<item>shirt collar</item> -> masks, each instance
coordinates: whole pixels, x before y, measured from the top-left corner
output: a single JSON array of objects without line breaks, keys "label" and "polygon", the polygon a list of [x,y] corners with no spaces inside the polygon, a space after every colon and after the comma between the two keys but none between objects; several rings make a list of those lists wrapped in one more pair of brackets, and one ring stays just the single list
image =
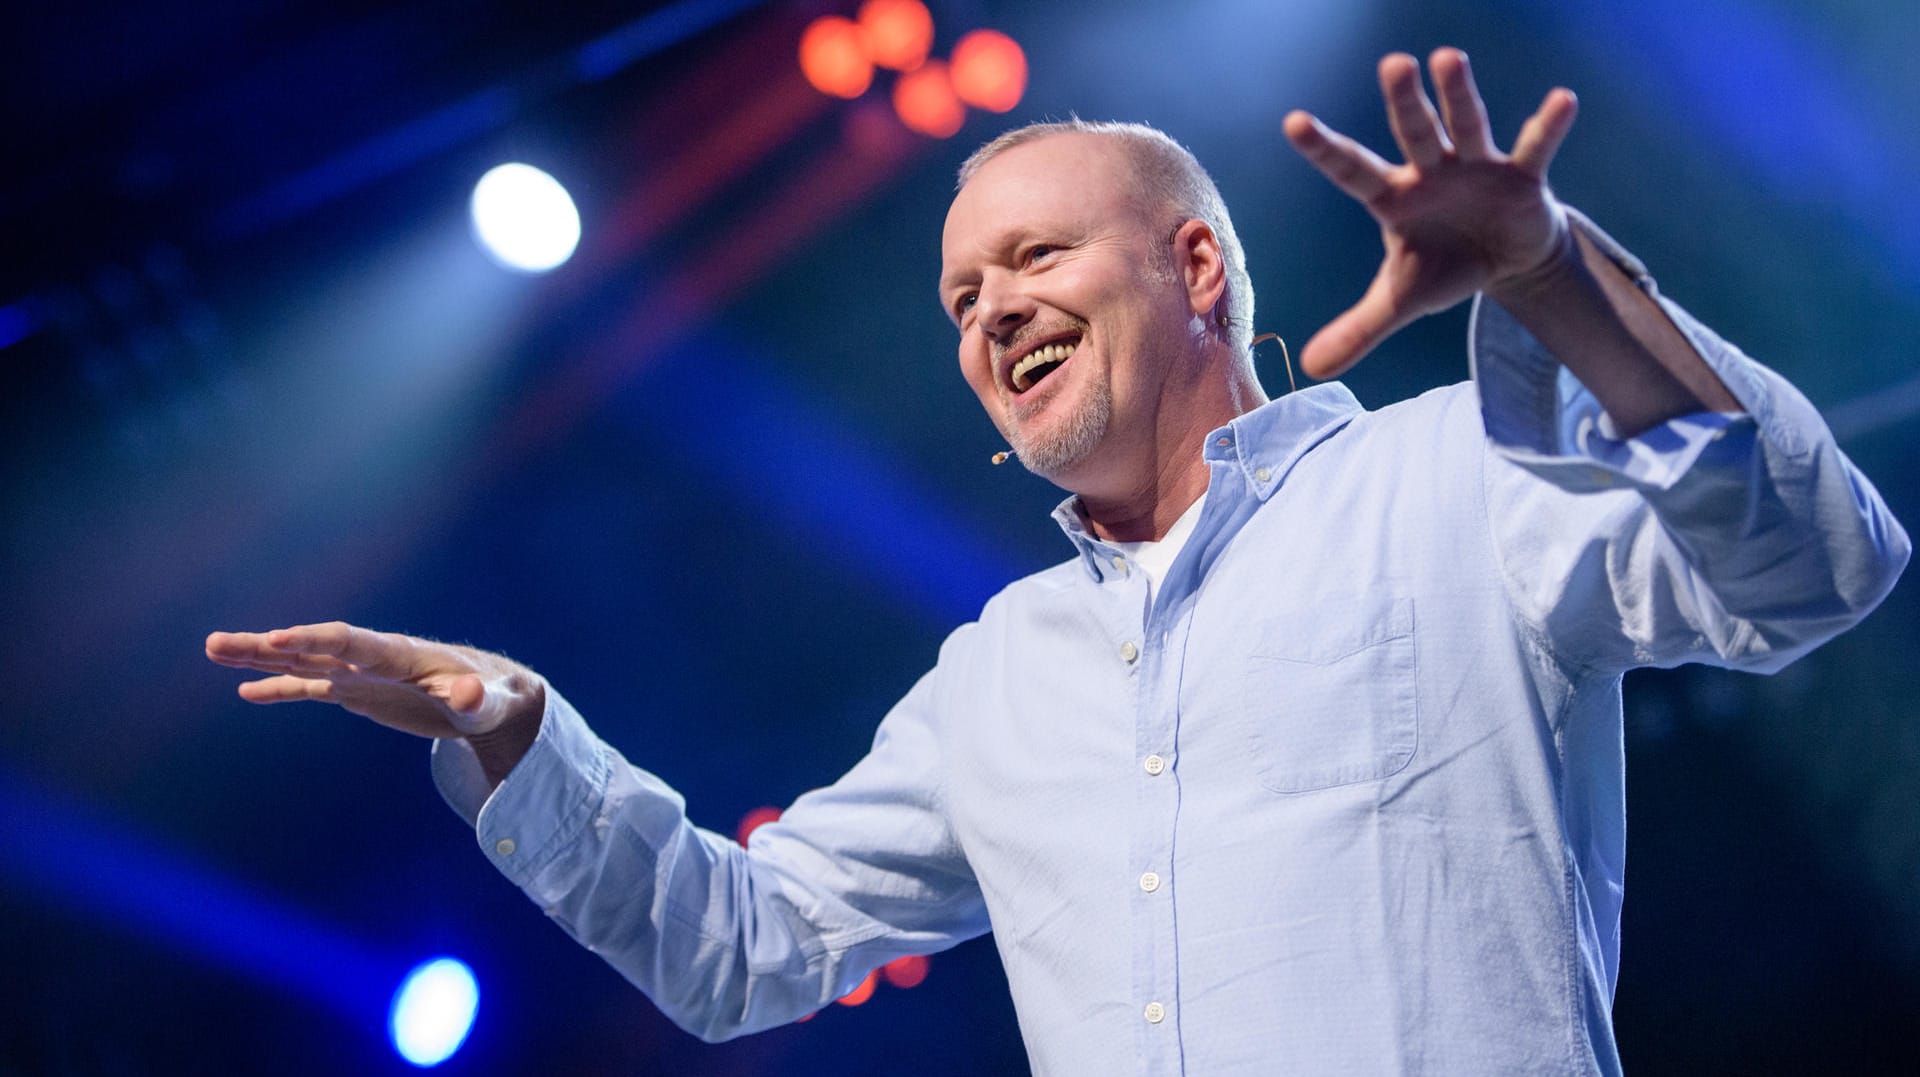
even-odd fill
[{"label": "shirt collar", "polygon": [[[1297,390],[1237,417],[1208,435],[1202,453],[1211,468],[1231,468],[1242,474],[1246,490],[1263,503],[1280,487],[1289,471],[1306,453],[1343,427],[1364,409],[1343,383],[1328,382]],[[1051,514],[1080,554],[1082,562],[1097,582],[1114,570],[1110,564],[1115,549],[1094,536],[1084,520],[1077,494],[1063,500]]]}]

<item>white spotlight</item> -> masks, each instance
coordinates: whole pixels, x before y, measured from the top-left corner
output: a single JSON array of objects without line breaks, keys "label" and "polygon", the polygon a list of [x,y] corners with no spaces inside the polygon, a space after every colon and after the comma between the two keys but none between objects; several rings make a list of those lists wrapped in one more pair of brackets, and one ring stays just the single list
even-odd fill
[{"label": "white spotlight", "polygon": [[472,973],[465,964],[454,958],[444,957],[421,964],[408,975],[393,997],[389,1017],[389,1031],[392,1044],[404,1059],[418,1067],[433,1067],[451,1057],[463,1044],[473,1024],[478,1004],[478,989]]},{"label": "white spotlight", "polygon": [[524,163],[509,163],[491,169],[475,185],[470,208],[474,232],[482,247],[502,266],[525,273],[543,273],[564,263],[575,250],[582,230],[576,206],[562,185],[547,173]]}]

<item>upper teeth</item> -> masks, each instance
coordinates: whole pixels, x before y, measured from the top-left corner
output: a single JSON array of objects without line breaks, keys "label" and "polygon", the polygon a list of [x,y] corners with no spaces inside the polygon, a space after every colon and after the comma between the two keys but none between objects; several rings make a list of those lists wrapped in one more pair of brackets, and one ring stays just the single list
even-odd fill
[{"label": "upper teeth", "polygon": [[1023,392],[1032,386],[1028,376],[1034,370],[1044,365],[1064,361],[1074,353],[1076,342],[1066,342],[1046,345],[1028,354],[1016,363],[1010,375],[1010,379],[1015,389]]}]

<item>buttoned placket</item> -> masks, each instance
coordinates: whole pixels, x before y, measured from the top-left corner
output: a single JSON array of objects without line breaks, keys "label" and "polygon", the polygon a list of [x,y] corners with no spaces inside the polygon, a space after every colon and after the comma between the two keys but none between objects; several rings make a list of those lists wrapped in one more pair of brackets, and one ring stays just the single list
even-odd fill
[{"label": "buttoned placket", "polygon": [[1178,788],[1173,766],[1172,701],[1166,697],[1165,655],[1147,599],[1148,581],[1127,559],[1116,553],[1105,559],[1114,567],[1103,588],[1115,599],[1115,625],[1121,635],[1112,654],[1132,684],[1134,751],[1126,780],[1136,785],[1134,816],[1129,838],[1128,874],[1109,882],[1129,890],[1132,990],[1137,1046],[1141,1074],[1178,1074],[1180,1055],[1174,1005],[1176,980],[1170,866]]},{"label": "buttoned placket", "polygon": [[1105,620],[1112,632],[1112,661],[1127,680],[1133,708],[1134,753],[1128,779],[1135,785],[1129,840],[1128,874],[1109,883],[1128,888],[1132,999],[1137,1073],[1158,1075],[1182,1073],[1176,904],[1175,839],[1181,791],[1177,754],[1179,684],[1196,591],[1205,566],[1198,560],[1219,533],[1233,531],[1281,476],[1269,466],[1239,460],[1235,431],[1225,428],[1209,440],[1206,456],[1212,471],[1208,501],[1193,532],[1161,583],[1158,598],[1149,604],[1147,580],[1128,557],[1082,530],[1078,536],[1088,572],[1096,581]]},{"label": "buttoned placket", "polygon": [[[1174,841],[1182,787],[1177,764],[1178,684],[1191,608],[1191,573],[1169,573],[1155,602],[1147,603],[1145,579],[1123,558],[1114,554],[1108,559],[1116,571],[1103,584],[1127,616],[1115,620],[1122,632],[1117,655],[1131,680],[1134,706],[1134,817],[1129,839],[1129,877],[1113,881],[1129,889],[1134,1025],[1139,1073],[1159,1075],[1183,1072],[1178,987],[1175,854]],[[1198,526],[1187,546],[1203,541]],[[1191,559],[1184,549],[1175,564]],[[1202,526],[1214,509],[1203,509]]]},{"label": "buttoned placket", "polygon": [[1175,839],[1182,784],[1177,764],[1180,683],[1195,597],[1202,576],[1202,556],[1221,529],[1253,507],[1255,489],[1263,491],[1275,474],[1264,465],[1248,475],[1235,455],[1235,432],[1218,432],[1211,443],[1209,500],[1186,544],[1168,570],[1155,602],[1144,608],[1135,678],[1136,823],[1131,842],[1134,891],[1131,896],[1139,1058],[1141,1074],[1183,1073],[1178,975],[1177,877]]}]

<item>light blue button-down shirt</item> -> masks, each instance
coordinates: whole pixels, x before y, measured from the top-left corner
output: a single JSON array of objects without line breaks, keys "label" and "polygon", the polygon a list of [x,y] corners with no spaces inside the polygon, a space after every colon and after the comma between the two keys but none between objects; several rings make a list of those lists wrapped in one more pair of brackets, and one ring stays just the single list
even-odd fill
[{"label": "light blue button-down shirt", "polygon": [[556,691],[533,749],[491,797],[464,743],[442,742],[435,777],[500,869],[688,1030],[716,1039],[792,1021],[848,991],[875,965],[994,931],[1036,1074],[1617,1073],[1611,1018],[1625,845],[1620,674],[1635,665],[1699,661],[1772,671],[1854,622],[1888,592],[1908,554],[1908,540],[1799,394],[1672,307],[1675,319],[1746,409],[1740,415],[1685,418],[1626,441],[1613,440],[1595,402],[1496,305],[1480,305],[1474,327],[1475,381],[1368,413],[1337,383],[1301,390],[1235,420],[1208,437],[1209,493],[1192,535],[1150,603],[1145,578],[1086,529],[1069,501],[1056,514],[1078,555],[1010,586],[943,644],[938,663],[883,720],[868,758],[752,836],[749,848],[689,824],[677,793],[600,742]]}]

